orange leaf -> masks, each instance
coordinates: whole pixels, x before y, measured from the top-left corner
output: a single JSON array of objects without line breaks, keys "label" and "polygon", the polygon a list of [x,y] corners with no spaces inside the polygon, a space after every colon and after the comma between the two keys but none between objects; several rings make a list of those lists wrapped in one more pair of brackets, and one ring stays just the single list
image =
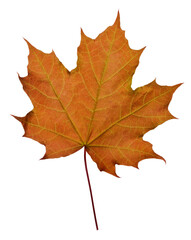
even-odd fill
[{"label": "orange leaf", "polygon": [[133,75],[138,65],[140,56],[144,49],[134,50],[130,48],[124,32],[120,27],[120,19],[118,14],[116,21],[95,39],[88,38],[82,31],[81,36],[81,41],[78,51],[78,60],[76,69],[69,72],[58,59],[54,52],[46,54],[38,50],[28,43],[30,53],[29,53],[28,76],[20,79],[24,89],[30,98],[35,108],[24,117],[15,117],[22,123],[25,130],[25,136],[33,139],[46,146],[46,153],[42,159],[63,157],[73,153],[84,147],[100,169],[116,176],[115,169],[115,164],[137,167],[140,160],[151,158],[164,159],[153,151],[150,143],[143,140],[142,138],[145,133],[170,119],[174,118],[167,109],[174,92],[180,85],[170,86],[160,86],[154,81],[133,91],[131,87]]}]

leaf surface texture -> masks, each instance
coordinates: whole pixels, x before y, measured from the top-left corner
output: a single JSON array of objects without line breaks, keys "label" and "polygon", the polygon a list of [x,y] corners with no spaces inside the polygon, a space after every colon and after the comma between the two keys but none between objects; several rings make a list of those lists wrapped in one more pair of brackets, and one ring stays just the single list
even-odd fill
[{"label": "leaf surface texture", "polygon": [[180,85],[170,86],[160,86],[154,81],[144,86],[133,90],[131,87],[133,75],[139,63],[139,59],[144,49],[134,50],[130,48],[124,32],[120,26],[120,19],[118,14],[116,21],[95,39],[89,38],[81,31],[81,42],[78,48],[78,56],[77,67],[70,72],[66,69],[56,56],[53,51],[49,54],[44,53],[34,47],[28,42],[29,52],[28,75],[25,77],[19,77],[25,91],[33,103],[34,109],[24,117],[16,117],[22,124],[25,130],[24,136],[31,138],[46,146],[46,153],[42,159],[64,157],[77,151],[84,146],[91,157],[96,163],[99,169],[107,172],[116,176],[115,164],[137,167],[140,160],[151,158],[164,159],[153,151],[151,144],[142,138],[145,133],[170,119],[174,118],[167,109],[174,92]]}]

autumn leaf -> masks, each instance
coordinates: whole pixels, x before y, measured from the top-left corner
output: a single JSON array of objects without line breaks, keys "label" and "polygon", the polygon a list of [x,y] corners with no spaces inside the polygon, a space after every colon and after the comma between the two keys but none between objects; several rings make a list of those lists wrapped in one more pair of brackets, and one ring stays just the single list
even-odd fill
[{"label": "autumn leaf", "polygon": [[174,118],[168,110],[168,106],[171,100],[173,94],[180,84],[173,86],[160,86],[154,81],[144,86],[134,90],[131,88],[133,75],[139,63],[139,59],[144,49],[134,50],[130,48],[124,32],[120,27],[120,18],[118,13],[116,21],[95,39],[91,39],[81,32],[81,42],[78,48],[78,56],[77,67],[70,72],[66,69],[53,52],[46,54],[38,50],[28,42],[29,51],[28,76],[24,77],[19,77],[25,91],[28,95],[33,103],[34,109],[24,117],[16,117],[22,124],[25,130],[24,136],[31,138],[46,146],[46,152],[43,159],[64,157],[77,151],[83,147],[89,154],[100,170],[111,174],[117,176],[115,170],[115,164],[137,167],[140,160],[151,158],[164,159],[153,151],[151,143],[143,140],[143,135],[166,121]]}]

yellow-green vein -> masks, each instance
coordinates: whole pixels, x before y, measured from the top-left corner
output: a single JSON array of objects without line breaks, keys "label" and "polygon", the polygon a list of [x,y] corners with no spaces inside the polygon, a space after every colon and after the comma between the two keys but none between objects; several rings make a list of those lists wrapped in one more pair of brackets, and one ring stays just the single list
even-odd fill
[{"label": "yellow-green vein", "polygon": [[[49,83],[53,91],[61,106],[65,112],[72,126],[79,137],[82,143],[83,143],[82,137],[81,136],[77,128],[73,122],[71,118],[65,108],[61,100],[54,87],[50,79],[49,75],[46,71],[43,65],[38,56],[35,52],[34,50],[34,52],[35,56],[41,67],[46,76]],[[54,65],[54,62],[53,63]]]},{"label": "yellow-green vein", "polygon": [[171,91],[174,91],[171,89],[165,92],[166,93],[161,94],[158,96],[152,99],[146,103],[144,104],[140,107],[134,110],[134,111],[127,114],[113,123],[99,134],[88,143],[88,145],[95,141],[95,140],[106,132],[121,121],[127,118],[143,108],[144,107],[151,103],[151,102],[156,101],[154,100],[166,94]]}]

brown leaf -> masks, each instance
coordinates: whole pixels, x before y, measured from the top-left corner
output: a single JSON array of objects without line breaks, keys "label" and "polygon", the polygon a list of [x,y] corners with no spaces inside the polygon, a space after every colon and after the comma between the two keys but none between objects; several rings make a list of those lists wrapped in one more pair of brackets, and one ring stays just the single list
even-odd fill
[{"label": "brown leaf", "polygon": [[164,159],[153,151],[150,143],[143,140],[142,138],[145,133],[170,119],[174,118],[167,109],[174,92],[180,85],[170,86],[160,86],[154,81],[133,91],[131,87],[133,75],[138,65],[140,56],[144,49],[134,50],[130,48],[124,32],[120,27],[120,19],[118,14],[116,21],[95,39],[89,38],[81,31],[81,42],[78,48],[78,60],[76,69],[69,72],[58,59],[54,52],[46,54],[36,49],[28,41],[29,53],[28,76],[20,79],[24,89],[30,98],[35,108],[24,117],[15,117],[22,123],[25,130],[25,136],[33,139],[46,146],[46,153],[42,159],[64,157],[77,151],[84,146],[101,171],[105,171],[116,176],[115,169],[115,164],[137,167],[140,160],[151,158]]}]

